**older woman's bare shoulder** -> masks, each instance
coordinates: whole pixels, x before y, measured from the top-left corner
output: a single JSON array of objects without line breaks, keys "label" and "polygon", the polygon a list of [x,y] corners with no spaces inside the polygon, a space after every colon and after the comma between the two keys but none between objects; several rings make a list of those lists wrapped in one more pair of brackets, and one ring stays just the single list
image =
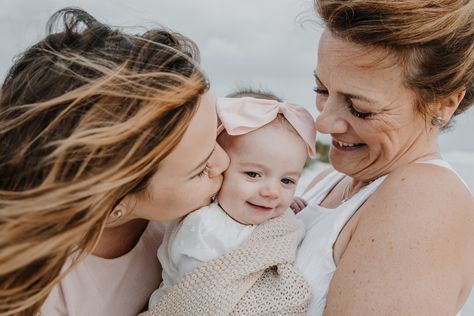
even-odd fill
[{"label": "older woman's bare shoulder", "polygon": [[[418,205],[418,206],[425,205],[431,209],[438,209],[444,205],[458,206],[460,210],[472,211],[473,198],[469,190],[459,177],[450,169],[431,164],[419,163],[415,163],[397,169],[390,173],[377,191],[373,195],[373,199],[386,199],[403,201],[413,206]],[[472,207],[469,210],[468,206]]]},{"label": "older woman's bare shoulder", "polygon": [[[448,169],[424,164],[415,164],[391,173],[359,210],[353,218],[357,220],[348,242],[343,251],[336,270],[328,296],[328,310],[333,310],[347,300],[338,294],[350,288],[350,298],[346,306],[351,306],[351,310],[366,310],[366,302],[370,301],[376,310],[393,311],[393,302],[401,302],[395,312],[382,314],[398,315],[403,314],[416,314],[422,306],[424,315],[454,314],[464,302],[469,292],[474,276],[474,211],[472,195],[454,173]],[[388,296],[394,300],[387,300]]]},{"label": "older woman's bare shoulder", "polygon": [[457,229],[474,229],[474,199],[468,188],[452,170],[434,165],[417,163],[398,169],[390,173],[382,184],[361,209],[361,217],[374,215],[386,221],[387,226],[392,226],[396,229],[403,227],[403,231],[409,231],[412,225],[414,231],[420,232],[424,230],[439,229],[441,225],[448,227],[457,227]]}]

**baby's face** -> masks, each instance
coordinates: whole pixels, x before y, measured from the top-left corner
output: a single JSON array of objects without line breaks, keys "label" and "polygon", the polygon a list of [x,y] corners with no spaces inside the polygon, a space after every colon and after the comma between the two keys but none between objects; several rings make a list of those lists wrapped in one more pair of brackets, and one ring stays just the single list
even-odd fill
[{"label": "baby's face", "polygon": [[307,157],[306,145],[300,137],[281,124],[269,124],[259,129],[245,135],[231,137],[225,149],[231,160],[229,168],[224,172],[224,181],[218,196],[219,204],[232,218],[243,224],[259,224],[269,219],[283,214],[292,202],[297,182],[300,176]]}]

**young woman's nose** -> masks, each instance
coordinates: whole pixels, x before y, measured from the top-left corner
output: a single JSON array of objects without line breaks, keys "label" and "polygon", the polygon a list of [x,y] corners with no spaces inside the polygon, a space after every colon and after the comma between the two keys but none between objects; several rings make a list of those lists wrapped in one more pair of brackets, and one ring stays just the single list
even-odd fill
[{"label": "young woman's nose", "polygon": [[210,167],[209,169],[208,176],[211,178],[217,176],[221,174],[228,168],[230,161],[229,157],[219,144],[216,144],[216,147],[212,157],[211,158],[209,162]]},{"label": "young woman's nose", "polygon": [[279,183],[276,183],[276,181],[267,181],[262,187],[260,190],[260,194],[261,196],[266,198],[275,199],[279,197],[280,193],[280,187]]},{"label": "young woman's nose", "polygon": [[316,117],[315,122],[315,126],[318,132],[325,134],[338,134],[346,132],[348,128],[348,123],[346,120],[347,116],[346,107],[336,103],[337,101],[330,97],[323,102],[320,102],[317,107],[320,112]]}]

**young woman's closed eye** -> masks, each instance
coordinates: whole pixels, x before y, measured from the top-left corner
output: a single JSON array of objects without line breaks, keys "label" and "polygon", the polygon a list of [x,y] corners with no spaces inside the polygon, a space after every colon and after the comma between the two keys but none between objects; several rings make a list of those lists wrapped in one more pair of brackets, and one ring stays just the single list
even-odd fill
[{"label": "young woman's closed eye", "polygon": [[203,169],[195,176],[192,178],[201,178],[208,175],[209,171],[210,168],[208,164],[206,164],[204,168],[205,169]]}]

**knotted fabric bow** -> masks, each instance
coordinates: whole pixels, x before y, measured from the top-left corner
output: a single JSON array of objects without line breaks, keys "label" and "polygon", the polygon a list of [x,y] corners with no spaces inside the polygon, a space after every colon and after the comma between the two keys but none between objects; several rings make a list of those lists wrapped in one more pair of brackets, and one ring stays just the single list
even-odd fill
[{"label": "knotted fabric bow", "polygon": [[315,145],[316,131],[313,117],[307,110],[300,106],[294,104],[264,99],[260,99],[249,97],[241,98],[218,98],[217,103],[217,112],[222,124],[218,131],[220,133],[224,127],[228,134],[233,136],[246,134],[259,128],[271,122],[277,117],[280,112],[294,128],[306,144],[309,157],[315,157]]}]

